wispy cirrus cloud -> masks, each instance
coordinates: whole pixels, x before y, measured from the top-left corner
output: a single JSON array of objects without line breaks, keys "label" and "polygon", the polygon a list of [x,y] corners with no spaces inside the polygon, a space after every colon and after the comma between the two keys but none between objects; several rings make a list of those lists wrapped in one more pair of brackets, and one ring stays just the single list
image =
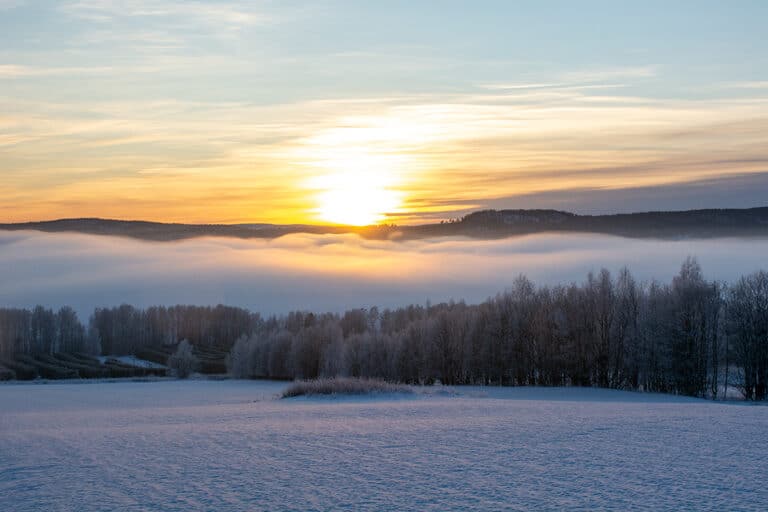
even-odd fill
[{"label": "wispy cirrus cloud", "polygon": [[634,79],[652,78],[656,76],[656,69],[652,66],[643,66],[639,67],[630,67],[586,70],[582,70],[563,73],[562,78],[567,82],[600,82],[609,80]]},{"label": "wispy cirrus cloud", "polygon": [[497,91],[506,96],[499,96],[502,98],[511,94],[521,95],[526,94],[530,95],[537,94],[557,94],[561,92],[578,91],[583,91],[613,89],[619,89],[627,87],[627,84],[617,83],[603,83],[599,84],[589,83],[570,82],[550,83],[524,83],[512,82],[510,83],[491,83],[479,84],[479,88],[491,91]]},{"label": "wispy cirrus cloud", "polygon": [[534,91],[541,90],[545,91],[570,90],[587,90],[614,89],[626,87],[630,83],[639,79],[648,79],[656,77],[656,69],[650,65],[645,67],[625,68],[590,69],[566,72],[558,75],[555,81],[546,81],[482,83],[478,86],[483,89],[495,91]]},{"label": "wispy cirrus cloud", "polygon": [[223,2],[203,0],[182,1],[175,0],[77,0],[60,5],[58,10],[70,19],[86,24],[69,43],[77,48],[107,45],[113,49],[178,52],[186,48],[192,41],[210,39],[235,39],[244,31],[275,23],[277,18],[263,9],[260,2]]},{"label": "wispy cirrus cloud", "polygon": [[260,10],[257,3],[251,2],[235,3],[165,0],[80,0],[61,5],[61,10],[72,16],[95,22],[112,22],[119,19],[130,18],[161,19],[179,24],[191,21],[209,26],[216,26],[227,30],[238,29],[242,27],[269,23],[273,19]]},{"label": "wispy cirrus cloud", "polygon": [[763,81],[750,81],[730,82],[726,83],[726,87],[741,89],[768,89],[768,80]]},{"label": "wispy cirrus cloud", "polygon": [[0,64],[0,79],[5,78],[39,77],[52,76],[79,75],[106,75],[114,72],[116,68],[105,66],[84,67],[66,66],[33,66],[13,64]]}]

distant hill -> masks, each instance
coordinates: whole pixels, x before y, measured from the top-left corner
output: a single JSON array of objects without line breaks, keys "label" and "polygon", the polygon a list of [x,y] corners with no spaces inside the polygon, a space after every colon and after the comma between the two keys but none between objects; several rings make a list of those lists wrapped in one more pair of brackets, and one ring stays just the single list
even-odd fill
[{"label": "distant hill", "polygon": [[717,209],[670,212],[652,212],[606,215],[581,215],[555,210],[488,210],[475,212],[455,221],[409,226],[396,226],[392,225],[363,227],[341,226],[256,224],[217,225],[213,224],[172,224],[137,221],[126,221],[99,219],[68,219],[39,222],[0,224],[0,230],[10,231],[31,230],[55,233],[64,232],[126,237],[156,241],[170,241],[200,237],[275,238],[294,233],[327,234],[355,233],[369,239],[411,239],[452,236],[488,239],[547,232],[596,233],[635,238],[661,238],[665,239],[768,236],[768,207],[745,209]]},{"label": "distant hill", "polygon": [[85,218],[23,223],[0,224],[0,230],[30,230],[54,233],[65,232],[113,236],[120,236],[155,241],[169,241],[211,236],[218,237],[253,238],[275,238],[292,233],[343,233],[355,228],[324,226],[300,225],[250,224],[235,224],[231,225],[215,224],[189,224],[115,220],[92,218]]},{"label": "distant hill", "polygon": [[494,238],[545,232],[575,232],[608,234],[634,238],[706,238],[736,236],[768,236],[768,207],[744,209],[716,209],[669,212],[651,212],[604,215],[581,215],[555,210],[489,210],[474,212],[455,222],[411,227],[410,231],[421,236],[459,235],[483,238]]}]

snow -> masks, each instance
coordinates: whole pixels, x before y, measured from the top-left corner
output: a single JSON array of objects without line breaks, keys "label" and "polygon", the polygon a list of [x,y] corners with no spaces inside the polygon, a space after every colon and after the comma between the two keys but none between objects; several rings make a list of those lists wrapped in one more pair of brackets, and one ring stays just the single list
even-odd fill
[{"label": "snow", "polygon": [[165,365],[142,359],[132,355],[128,355],[124,356],[97,356],[97,359],[103,364],[109,359],[114,359],[122,363],[141,368],[156,369],[162,369],[167,368]]},{"label": "snow", "polygon": [[243,381],[160,381],[151,382],[23,384],[0,385],[0,509],[17,511],[56,510],[190,511],[281,510],[543,510],[547,509],[678,510],[765,510],[768,503],[768,442],[768,407],[728,404],[686,398],[591,389],[495,388],[426,388],[412,395],[277,400],[286,383]]}]

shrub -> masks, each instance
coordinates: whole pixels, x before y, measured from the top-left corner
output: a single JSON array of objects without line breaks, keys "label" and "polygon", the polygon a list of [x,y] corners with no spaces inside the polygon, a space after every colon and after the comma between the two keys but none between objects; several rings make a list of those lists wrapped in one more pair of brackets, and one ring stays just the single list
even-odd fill
[{"label": "shrub", "polygon": [[154,363],[161,364],[164,366],[168,363],[168,356],[173,355],[173,350],[166,347],[159,347],[157,348],[144,348],[137,351],[134,355],[140,359]]},{"label": "shrub", "polygon": [[167,369],[163,368],[142,368],[143,375],[146,376],[163,377],[167,376]]},{"label": "shrub", "polygon": [[67,379],[78,378],[79,376],[78,371],[38,360],[36,360],[29,356],[21,356],[17,359],[27,365],[33,366],[41,377],[48,379]]},{"label": "shrub", "polygon": [[158,349],[152,349],[148,348],[137,351],[135,355],[140,359],[152,362],[159,364],[166,365],[166,364],[171,353],[170,351],[166,352]]},{"label": "shrub", "polygon": [[200,358],[198,368],[200,373],[207,374],[223,374],[227,373],[227,370],[225,362],[223,359],[219,360],[213,360],[204,358]]},{"label": "shrub", "polygon": [[108,376],[108,372],[101,366],[93,366],[81,364],[67,362],[60,365],[69,369],[76,370],[81,378],[102,378]]},{"label": "shrub", "polygon": [[33,366],[14,360],[0,360],[3,366],[15,372],[17,380],[32,380],[38,377],[37,370]]},{"label": "shrub", "polygon": [[127,368],[121,365],[114,365],[108,362],[104,364],[109,373],[109,378],[123,378],[136,377],[141,375],[137,372],[135,368]]},{"label": "shrub", "polygon": [[52,356],[62,361],[89,366],[102,366],[98,359],[91,357],[78,354],[62,353],[57,353]]},{"label": "shrub", "polygon": [[175,353],[168,357],[167,366],[173,370],[178,378],[187,378],[195,371],[198,366],[199,362],[197,358],[192,351],[192,347],[187,340],[180,341],[180,343]]},{"label": "shrub", "polygon": [[351,378],[327,378],[305,381],[297,381],[282,393],[282,398],[287,398],[306,395],[308,396],[317,395],[360,395],[376,393],[413,393],[410,387],[377,379]]},{"label": "shrub", "polygon": [[14,380],[16,377],[16,375],[14,371],[10,369],[0,366],[0,381]]}]

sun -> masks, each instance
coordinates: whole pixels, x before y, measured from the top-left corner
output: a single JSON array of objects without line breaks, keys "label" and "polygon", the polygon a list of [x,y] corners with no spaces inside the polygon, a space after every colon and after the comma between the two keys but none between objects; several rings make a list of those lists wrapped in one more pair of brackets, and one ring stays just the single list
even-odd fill
[{"label": "sun", "polygon": [[357,226],[366,226],[380,223],[386,219],[386,214],[392,212],[400,203],[396,193],[392,191],[365,187],[356,187],[352,186],[331,190],[321,193],[319,197],[320,205],[318,209],[319,217],[323,220],[330,223]]},{"label": "sun", "polygon": [[294,151],[294,159],[311,170],[305,183],[315,201],[315,206],[312,211],[313,218],[326,223],[359,226],[378,224],[386,220],[390,214],[404,213],[405,193],[415,171],[412,149],[414,144],[421,143],[422,139],[414,128],[415,124],[403,122],[397,119],[368,118],[346,118],[340,126],[324,130],[306,139]]},{"label": "sun", "polygon": [[388,176],[384,173],[368,171],[342,172],[324,176],[319,180],[323,185],[317,196],[318,206],[316,212],[318,217],[322,220],[330,223],[357,226],[363,226],[377,224],[385,220],[388,214],[398,211],[402,203],[401,194],[388,186]]}]

